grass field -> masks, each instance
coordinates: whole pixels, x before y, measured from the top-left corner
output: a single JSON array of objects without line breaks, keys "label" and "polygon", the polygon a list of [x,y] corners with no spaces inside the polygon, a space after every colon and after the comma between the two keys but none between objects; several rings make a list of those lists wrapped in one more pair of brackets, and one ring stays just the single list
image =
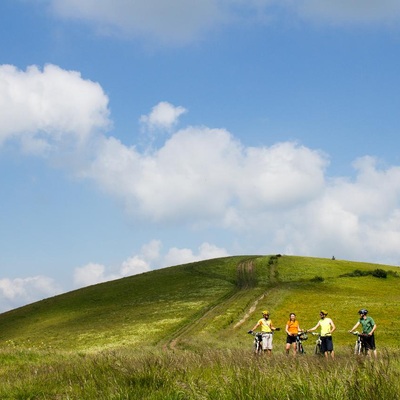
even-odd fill
[{"label": "grass field", "polygon": [[340,356],[332,363],[311,355],[296,358],[276,355],[271,358],[256,356],[245,350],[224,351],[209,349],[201,352],[185,351],[134,351],[127,349],[116,351],[105,351],[88,354],[76,352],[71,353],[2,349],[0,353],[0,399],[69,399],[84,400],[88,399],[109,400],[123,399],[158,400],[246,399],[265,400],[299,399],[315,400],[319,399],[350,400],[397,400],[400,387],[400,356],[398,352],[382,353],[378,360]]},{"label": "grass field", "polygon": [[[171,267],[85,288],[41,301],[0,315],[0,399],[296,399],[300,396],[306,399],[397,399],[400,387],[400,349],[394,317],[400,308],[400,280],[397,267],[328,259],[275,255],[230,257]],[[254,358],[251,351],[252,337],[246,333],[260,317],[263,309],[270,309],[272,322],[283,329],[291,311],[296,313],[302,327],[307,329],[315,325],[321,308],[327,309],[337,328],[334,337],[336,358],[333,364],[312,356],[313,338],[305,342],[306,355],[295,359],[284,356],[285,336],[283,331],[275,333],[273,357]],[[378,324],[376,338],[379,355],[377,360],[355,358],[351,353],[355,338],[347,332],[356,322],[358,309],[366,307]]]}]

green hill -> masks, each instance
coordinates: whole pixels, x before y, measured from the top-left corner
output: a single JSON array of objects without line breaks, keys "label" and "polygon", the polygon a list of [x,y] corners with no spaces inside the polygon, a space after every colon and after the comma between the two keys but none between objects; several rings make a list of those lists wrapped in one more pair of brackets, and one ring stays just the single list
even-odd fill
[{"label": "green hill", "polygon": [[[0,315],[0,346],[11,345],[26,348],[48,348],[64,350],[96,351],[102,349],[134,348],[141,349],[157,345],[166,348],[245,348],[250,346],[251,338],[245,334],[261,316],[261,310],[269,309],[275,326],[284,328],[289,312],[296,312],[302,327],[307,328],[314,326],[318,319],[320,309],[326,308],[337,326],[335,345],[344,347],[350,345],[355,339],[346,332],[356,323],[358,308],[366,307],[378,323],[377,340],[378,346],[398,346],[393,314],[400,307],[400,281],[397,267],[328,259],[276,255],[271,256],[239,256],[216,259],[170,267],[84,288],[37,302]],[[284,343],[284,332],[278,332],[275,337],[275,343]]]}]

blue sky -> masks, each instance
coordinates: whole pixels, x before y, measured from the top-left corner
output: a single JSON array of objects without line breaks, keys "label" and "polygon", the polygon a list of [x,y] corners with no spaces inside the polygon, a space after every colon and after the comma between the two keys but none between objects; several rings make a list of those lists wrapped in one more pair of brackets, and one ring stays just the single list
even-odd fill
[{"label": "blue sky", "polygon": [[400,90],[400,5],[397,1],[259,0],[145,0],[130,1],[118,0],[1,0],[0,11],[0,312],[79,287],[172,265],[221,256],[243,254],[287,254],[337,258],[399,265],[400,261],[400,160],[399,152]]}]

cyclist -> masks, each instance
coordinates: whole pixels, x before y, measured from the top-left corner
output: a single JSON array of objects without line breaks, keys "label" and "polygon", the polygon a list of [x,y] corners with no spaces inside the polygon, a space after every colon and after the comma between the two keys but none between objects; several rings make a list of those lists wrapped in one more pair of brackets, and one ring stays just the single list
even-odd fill
[{"label": "cyclist", "polygon": [[297,351],[296,340],[297,335],[302,331],[299,326],[299,323],[297,319],[295,313],[290,313],[288,322],[286,324],[285,330],[287,334],[286,343],[286,353],[288,356],[291,346],[293,351],[293,355],[295,356]]},{"label": "cyclist", "polygon": [[332,333],[335,331],[336,327],[331,318],[327,318],[328,312],[325,310],[320,310],[320,319],[317,324],[312,328],[305,331],[313,331],[320,327],[321,331],[321,350],[324,354],[327,359],[329,354],[333,360],[334,358],[334,350],[333,346]]},{"label": "cyclist", "polygon": [[368,310],[364,309],[360,309],[357,313],[361,316],[359,320],[353,327],[349,332],[353,332],[360,324],[362,327],[362,333],[361,337],[362,343],[365,348],[368,356],[370,354],[370,350],[374,351],[373,352],[376,358],[376,353],[375,340],[374,333],[377,327],[372,317],[367,316]]},{"label": "cyclist", "polygon": [[272,322],[269,318],[269,311],[265,310],[261,312],[263,316],[256,324],[248,333],[252,333],[259,327],[261,328],[262,336],[262,345],[263,351],[268,353],[269,356],[272,352],[273,344],[272,346],[273,338],[273,332],[280,329],[274,327]]}]

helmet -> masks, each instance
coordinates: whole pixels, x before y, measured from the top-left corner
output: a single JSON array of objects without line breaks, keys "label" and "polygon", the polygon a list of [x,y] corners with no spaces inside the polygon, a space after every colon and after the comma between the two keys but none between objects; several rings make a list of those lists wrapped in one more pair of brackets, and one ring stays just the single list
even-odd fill
[{"label": "helmet", "polygon": [[269,315],[269,311],[267,310],[265,310],[261,312],[263,313],[261,314],[265,315]]},{"label": "helmet", "polygon": [[323,310],[320,311],[320,313],[325,315],[325,316],[329,313],[327,311],[323,309]]},{"label": "helmet", "polygon": [[364,309],[360,309],[358,312],[358,314],[365,315],[368,313],[368,310]]}]

